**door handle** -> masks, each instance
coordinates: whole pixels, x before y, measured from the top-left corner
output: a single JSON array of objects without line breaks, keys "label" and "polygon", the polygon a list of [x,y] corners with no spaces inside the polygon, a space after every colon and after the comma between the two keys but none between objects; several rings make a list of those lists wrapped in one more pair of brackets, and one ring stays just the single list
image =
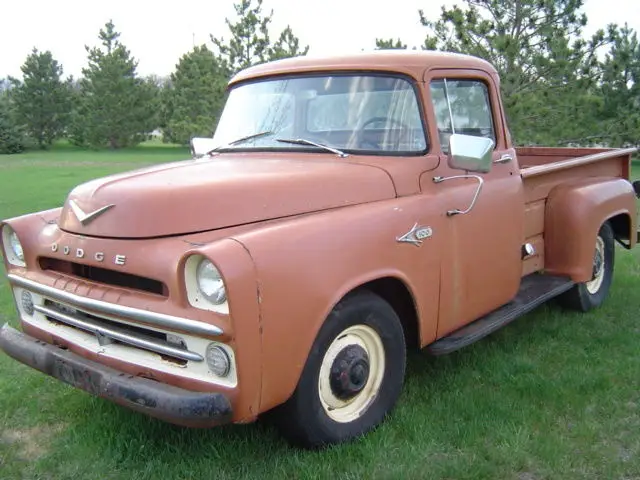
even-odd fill
[{"label": "door handle", "polygon": [[493,161],[495,162],[492,163],[499,164],[507,163],[509,162],[513,160],[513,159],[512,155],[508,154],[504,154],[498,159]]}]

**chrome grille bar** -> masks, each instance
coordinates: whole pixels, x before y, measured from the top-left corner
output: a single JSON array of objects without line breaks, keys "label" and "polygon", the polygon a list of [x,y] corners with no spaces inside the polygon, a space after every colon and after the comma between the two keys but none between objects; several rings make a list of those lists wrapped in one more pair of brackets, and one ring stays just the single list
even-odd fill
[{"label": "chrome grille bar", "polygon": [[184,360],[203,362],[203,357],[197,353],[190,351],[172,347],[165,344],[131,335],[131,334],[116,327],[107,327],[95,325],[83,319],[60,312],[60,311],[39,305],[34,305],[34,309],[46,316],[61,322],[93,333],[97,336],[101,335],[108,338],[137,347]]},{"label": "chrome grille bar", "polygon": [[118,316],[135,321],[145,322],[172,329],[176,329],[198,334],[213,336],[219,336],[223,334],[223,330],[216,326],[184,318],[143,310],[84,297],[68,292],[44,285],[14,274],[9,274],[8,277],[11,283],[51,299],[89,310],[103,313],[109,315]]}]

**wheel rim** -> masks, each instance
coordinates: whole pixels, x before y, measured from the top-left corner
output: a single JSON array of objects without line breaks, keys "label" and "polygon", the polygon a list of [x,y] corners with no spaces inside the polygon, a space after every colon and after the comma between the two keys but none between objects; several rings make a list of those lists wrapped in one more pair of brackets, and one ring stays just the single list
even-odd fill
[{"label": "wheel rim", "polygon": [[604,280],[605,264],[605,252],[604,241],[599,235],[596,242],[596,248],[593,263],[593,275],[592,280],[586,283],[586,287],[589,293],[594,294],[598,292]]},{"label": "wheel rim", "polygon": [[337,336],[326,351],[321,365],[318,383],[320,400],[323,408],[329,417],[336,422],[344,423],[352,421],[360,417],[377,397],[384,376],[385,366],[385,358],[384,349],[381,338],[375,330],[365,325],[355,325],[346,329]]}]

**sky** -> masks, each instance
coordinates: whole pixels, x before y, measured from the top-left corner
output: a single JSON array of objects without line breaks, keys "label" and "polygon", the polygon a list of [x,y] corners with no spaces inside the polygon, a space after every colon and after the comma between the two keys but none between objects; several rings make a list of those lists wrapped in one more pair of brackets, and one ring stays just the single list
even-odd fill
[{"label": "sky", "polygon": [[[225,18],[234,16],[233,0],[180,0],[164,4],[156,0],[110,0],[106,1],[68,0],[4,0],[1,7],[0,26],[0,77],[21,76],[20,67],[33,47],[50,51],[63,67],[65,76],[71,74],[78,78],[87,61],[86,45],[98,45],[98,32],[109,19],[113,21],[122,41],[138,61],[138,72],[142,75],[170,75],[180,57],[196,44],[210,43],[210,36],[229,38]],[[263,0],[263,12],[274,11],[270,35],[274,37],[289,24],[303,45],[310,45],[310,54],[335,54],[373,49],[377,38],[399,37],[410,46],[422,45],[426,29],[420,25],[418,10],[423,9],[428,18],[437,19],[442,4],[451,6],[456,0],[396,0],[375,2],[371,0]],[[640,0],[586,0],[583,10],[589,18],[587,34],[610,23],[627,24],[640,33]]]}]

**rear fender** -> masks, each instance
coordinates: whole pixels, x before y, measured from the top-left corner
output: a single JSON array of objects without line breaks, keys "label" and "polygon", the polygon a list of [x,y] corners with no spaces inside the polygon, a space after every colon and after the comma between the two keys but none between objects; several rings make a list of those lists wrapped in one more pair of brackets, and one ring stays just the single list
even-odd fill
[{"label": "rear fender", "polygon": [[[598,231],[604,222],[619,215],[628,216],[631,233],[636,231],[636,200],[633,187],[627,180],[616,178],[588,178],[571,182],[567,182],[552,189],[547,199],[545,215],[545,269],[548,274],[568,276],[575,282],[583,282],[591,280],[595,241]],[[630,233],[631,248],[635,245],[636,240]]]}]

